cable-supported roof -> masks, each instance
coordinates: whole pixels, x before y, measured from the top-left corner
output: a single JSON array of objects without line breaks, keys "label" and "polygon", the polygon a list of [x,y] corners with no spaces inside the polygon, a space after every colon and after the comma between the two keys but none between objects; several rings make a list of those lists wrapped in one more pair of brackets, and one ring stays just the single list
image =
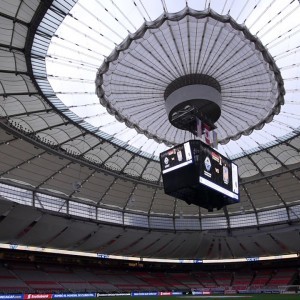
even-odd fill
[{"label": "cable-supported roof", "polygon": [[[245,23],[252,35],[257,37],[274,60],[281,74],[285,90],[285,103],[278,114],[260,130],[255,130],[249,135],[220,146],[220,151],[234,160],[239,166],[241,203],[212,213],[165,195],[163,191],[157,154],[168,147],[129,128],[108,113],[100,103],[95,91],[95,79],[98,68],[128,34],[134,34],[144,22],[154,21],[163,13],[177,13],[186,7],[186,1],[150,1],[109,1],[91,1],[91,7],[86,7],[82,1],[35,1],[24,1],[2,1],[0,5],[0,115],[0,167],[1,195],[7,199],[54,213],[67,213],[75,218],[82,216],[96,222],[149,230],[162,230],[177,246],[181,243],[176,240],[175,230],[184,236],[184,231],[190,230],[192,236],[186,236],[187,240],[193,240],[195,231],[228,230],[255,228],[279,224],[288,234],[274,233],[275,242],[270,236],[263,235],[256,240],[254,231],[250,233],[252,242],[248,252],[263,253],[254,245],[265,238],[269,239],[275,253],[300,250],[285,237],[293,238],[299,218],[300,143],[299,130],[299,34],[299,3],[295,1],[249,1],[242,5],[240,1],[211,1],[207,3],[188,1],[188,6],[198,11],[213,10],[220,15],[228,15],[239,24]],[[201,237],[208,242],[208,249],[196,253],[210,257],[228,257],[232,255],[225,244],[231,249],[234,256],[247,255],[236,244],[238,239],[242,244],[246,242],[239,238],[231,237],[217,237],[224,246],[218,248],[213,240],[217,235]],[[258,51],[258,59],[263,62],[262,70],[270,75],[269,88],[278,91],[274,70],[267,70],[263,55]],[[4,205],[2,217],[9,221],[14,219],[15,210]],[[41,232],[44,227],[37,214],[33,212],[28,224],[36,220],[37,232]],[[30,238],[30,231],[20,241],[42,246],[41,239]],[[239,106],[236,102],[233,109],[242,121],[246,121]],[[182,249],[176,253],[192,257],[196,252]],[[113,237],[120,235],[125,241],[128,236],[119,227]],[[159,253],[149,247],[145,254],[152,256]],[[160,233],[154,232],[153,239],[161,239]],[[253,109],[247,107],[249,118],[253,115]],[[2,232],[0,238],[7,241],[6,232]],[[58,242],[52,244],[62,248],[67,246]],[[91,226],[85,232],[92,232],[96,229]],[[288,250],[281,250],[280,243],[284,244]],[[20,226],[20,231],[26,232],[26,226]],[[133,116],[136,108],[130,106]],[[94,249],[100,244],[94,240]],[[107,246],[106,251],[116,251]],[[272,253],[272,249],[265,249],[267,253]],[[162,255],[168,257],[167,249]]]}]

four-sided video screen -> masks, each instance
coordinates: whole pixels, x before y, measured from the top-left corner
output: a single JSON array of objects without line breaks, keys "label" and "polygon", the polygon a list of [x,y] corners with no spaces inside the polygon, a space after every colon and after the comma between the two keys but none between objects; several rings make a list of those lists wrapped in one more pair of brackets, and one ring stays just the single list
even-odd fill
[{"label": "four-sided video screen", "polygon": [[238,166],[214,149],[199,140],[192,140],[181,144],[160,154],[160,160],[165,193],[180,199],[184,200],[189,204],[195,204],[211,210],[215,208],[219,209],[226,205],[239,202]]}]

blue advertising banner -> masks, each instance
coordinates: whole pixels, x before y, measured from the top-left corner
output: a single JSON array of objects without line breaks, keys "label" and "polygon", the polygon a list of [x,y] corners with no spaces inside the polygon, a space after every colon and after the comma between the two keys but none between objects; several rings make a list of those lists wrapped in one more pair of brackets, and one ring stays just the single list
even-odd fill
[{"label": "blue advertising banner", "polygon": [[23,295],[21,294],[7,294],[5,295],[0,295],[0,299],[8,299],[6,300],[13,299],[23,299]]},{"label": "blue advertising banner", "polygon": [[179,296],[184,294],[181,292],[172,292],[173,297],[174,296]]},{"label": "blue advertising banner", "polygon": [[157,296],[160,294],[157,292],[135,292],[131,293],[131,296]]},{"label": "blue advertising banner", "polygon": [[96,293],[79,293],[69,294],[66,293],[62,294],[54,294],[53,293],[52,298],[56,298],[60,299],[65,298],[94,298],[96,297]]}]

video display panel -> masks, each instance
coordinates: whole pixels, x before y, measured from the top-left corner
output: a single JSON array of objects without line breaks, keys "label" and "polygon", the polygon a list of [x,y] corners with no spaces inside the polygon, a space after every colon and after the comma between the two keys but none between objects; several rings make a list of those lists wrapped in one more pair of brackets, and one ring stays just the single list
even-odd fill
[{"label": "video display panel", "polygon": [[191,140],[183,144],[178,145],[173,148],[163,152],[160,155],[160,161],[162,172],[162,176],[165,193],[178,199],[184,200],[188,204],[194,204],[201,207],[206,208],[211,212],[215,208],[219,209],[227,205],[239,202],[238,167],[230,160],[219,153],[214,149],[199,140]]},{"label": "video display panel", "polygon": [[231,198],[238,200],[239,198],[238,175],[238,169],[236,165],[219,153],[214,149],[205,144],[201,143],[200,148],[200,166],[199,182],[209,187],[218,191]]},{"label": "video display panel", "polygon": [[164,174],[182,167],[192,163],[192,156],[190,144],[188,141],[187,143],[181,144],[171,149],[160,154],[160,160],[162,169],[162,173]]}]

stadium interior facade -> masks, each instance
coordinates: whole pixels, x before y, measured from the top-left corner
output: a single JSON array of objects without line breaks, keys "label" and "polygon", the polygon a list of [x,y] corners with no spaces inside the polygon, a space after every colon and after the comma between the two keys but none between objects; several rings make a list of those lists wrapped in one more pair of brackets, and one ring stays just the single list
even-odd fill
[{"label": "stadium interior facade", "polygon": [[[10,255],[21,258],[18,266],[1,266],[0,279],[13,273],[28,286],[23,270],[32,268],[32,260],[49,252],[59,255],[70,255],[80,261],[85,256],[98,259],[103,264],[108,257],[131,263],[135,267],[154,268],[163,263],[176,269],[176,263],[185,263],[199,272],[191,277],[170,276],[165,280],[161,272],[162,290],[167,286],[190,288],[199,283],[204,288],[221,287],[226,276],[218,271],[205,280],[201,274],[216,263],[258,261],[275,262],[278,267],[283,260],[288,268],[280,273],[270,264],[268,271],[241,271],[240,281],[231,275],[229,285],[249,286],[262,275],[258,285],[284,285],[298,282],[298,258],[300,250],[300,47],[300,1],[270,0],[231,1],[155,0],[92,0],[88,7],[84,0],[1,0],[0,5],[0,236],[1,258],[8,262]],[[175,128],[168,120],[164,97],[167,87],[177,79],[188,74],[200,74],[210,76],[219,83],[222,97],[221,115],[216,124],[219,142],[218,151],[238,165],[240,202],[218,210],[208,211],[164,194],[158,154],[173,146],[195,138],[191,132]],[[154,279],[134,272],[134,284],[102,280],[120,290],[137,289],[140,282],[144,282],[144,289],[158,286]],[[45,278],[48,269],[44,266],[35,276]],[[91,269],[88,278],[94,283],[97,274]],[[69,278],[88,272],[79,268]],[[27,291],[40,290],[35,285]],[[51,271],[58,274],[61,266]]]}]

